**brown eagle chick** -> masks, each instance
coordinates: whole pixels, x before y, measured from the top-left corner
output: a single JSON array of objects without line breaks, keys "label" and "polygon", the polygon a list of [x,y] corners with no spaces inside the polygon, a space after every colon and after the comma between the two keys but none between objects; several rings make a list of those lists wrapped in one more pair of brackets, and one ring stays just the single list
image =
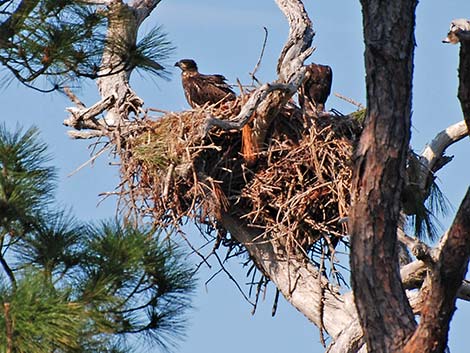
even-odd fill
[{"label": "brown eagle chick", "polygon": [[224,76],[217,74],[210,75],[200,74],[196,63],[193,59],[183,59],[175,63],[175,66],[179,67],[182,71],[181,76],[182,80],[182,84],[187,101],[192,108],[200,107],[207,103],[214,104],[232,100],[233,100],[237,97],[226,82],[226,78]]},{"label": "brown eagle chick", "polygon": [[330,95],[332,83],[332,72],[331,67],[312,63],[306,67],[307,71],[303,82],[299,88],[299,105],[305,113],[309,115],[324,111],[325,104],[329,95]]}]

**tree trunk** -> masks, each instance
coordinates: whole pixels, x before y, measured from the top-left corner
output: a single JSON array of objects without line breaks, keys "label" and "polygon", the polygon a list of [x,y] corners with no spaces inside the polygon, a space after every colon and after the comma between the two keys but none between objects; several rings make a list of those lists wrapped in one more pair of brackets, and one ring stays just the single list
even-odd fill
[{"label": "tree trunk", "polygon": [[108,109],[105,119],[106,124],[112,126],[119,125],[122,121],[127,119],[129,113],[141,108],[143,102],[132,90],[129,84],[129,80],[132,68],[128,67],[125,56],[136,43],[138,27],[137,19],[133,10],[128,5],[118,1],[110,4],[108,7],[108,19],[107,44],[103,53],[100,70],[98,74],[100,77],[97,81],[100,95],[104,98],[114,95],[115,101],[114,107]]},{"label": "tree trunk", "polygon": [[12,353],[13,351],[13,326],[12,321],[10,315],[10,303],[4,303],[4,309],[6,336],[6,353]]},{"label": "tree trunk", "polygon": [[414,331],[415,325],[413,314],[400,280],[397,253],[397,225],[400,214],[400,199],[405,173],[406,160],[410,137],[411,94],[413,67],[415,14],[416,0],[382,1],[362,0],[365,47],[366,82],[367,96],[367,114],[365,127],[356,151],[353,184],[353,205],[350,213],[351,225],[351,271],[352,285],[357,310],[369,352],[395,352],[399,350]]},{"label": "tree trunk", "polygon": [[460,52],[459,75],[459,83],[458,96],[464,116],[464,118],[470,135],[470,39],[467,37],[463,38],[463,36],[460,40]]}]

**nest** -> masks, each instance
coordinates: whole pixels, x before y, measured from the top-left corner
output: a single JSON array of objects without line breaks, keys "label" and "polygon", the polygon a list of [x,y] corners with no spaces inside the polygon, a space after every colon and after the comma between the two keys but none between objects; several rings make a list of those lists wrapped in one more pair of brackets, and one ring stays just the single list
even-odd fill
[{"label": "nest", "polygon": [[346,223],[341,221],[347,214],[350,202],[350,190],[352,171],[350,162],[354,144],[360,128],[356,120],[347,116],[306,117],[293,104],[286,107],[277,117],[268,131],[265,148],[256,155],[256,163],[247,163],[242,154],[242,132],[237,130],[226,131],[214,128],[207,134],[204,129],[208,114],[229,120],[236,116],[244,99],[239,99],[219,107],[211,106],[179,113],[167,113],[157,119],[145,118],[133,135],[125,140],[125,153],[121,153],[122,163],[123,195],[127,203],[127,208],[140,217],[150,217],[156,227],[173,232],[188,220],[192,220],[212,233],[217,229],[218,239],[232,247],[239,246],[227,233],[220,222],[222,213],[235,214],[249,226],[257,229],[263,241],[280,241],[292,252],[318,253],[324,244],[331,250],[347,234]]}]

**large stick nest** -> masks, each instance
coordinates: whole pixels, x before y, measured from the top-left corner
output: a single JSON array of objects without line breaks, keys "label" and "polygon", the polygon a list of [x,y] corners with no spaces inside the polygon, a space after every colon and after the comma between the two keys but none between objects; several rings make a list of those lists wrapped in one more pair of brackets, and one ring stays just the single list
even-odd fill
[{"label": "large stick nest", "polygon": [[177,229],[190,218],[200,225],[209,225],[210,232],[217,229],[220,240],[233,245],[233,241],[220,223],[221,215],[226,212],[235,214],[249,226],[258,229],[261,240],[283,239],[293,246],[288,248],[313,253],[319,250],[319,244],[327,244],[332,248],[347,232],[341,219],[346,216],[350,202],[351,168],[351,156],[354,143],[359,133],[359,125],[353,118],[342,116],[305,117],[295,105],[289,103],[276,118],[268,133],[264,149],[258,153],[256,163],[246,163],[241,152],[242,132],[237,130],[224,131],[214,127],[206,134],[204,127],[208,115],[229,120],[237,115],[246,96],[218,107],[210,106],[178,113],[167,113],[157,119],[145,118],[139,128],[125,142],[125,153],[121,153],[122,163],[123,193],[130,209],[141,217],[150,217],[157,227],[171,231]]}]

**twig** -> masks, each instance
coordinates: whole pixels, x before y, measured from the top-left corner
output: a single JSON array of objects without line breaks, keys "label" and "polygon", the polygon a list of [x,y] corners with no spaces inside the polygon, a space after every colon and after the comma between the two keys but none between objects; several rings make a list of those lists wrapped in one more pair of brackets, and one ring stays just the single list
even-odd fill
[{"label": "twig", "polygon": [[[235,285],[246,301],[253,306],[255,306],[255,304],[249,300],[249,299],[243,291],[242,289],[236,280],[227,269],[226,269],[217,253],[214,253],[215,256],[221,268],[220,270],[224,272],[228,277]],[[206,286],[207,284],[209,282],[206,282]]]},{"label": "twig", "polygon": [[67,86],[63,88],[63,90],[64,92],[71,101],[80,109],[86,109],[86,105],[76,96],[68,86]]},{"label": "twig", "polygon": [[278,288],[276,288],[276,292],[272,308],[272,312],[271,313],[272,317],[274,317],[276,313],[278,304],[279,297],[280,291]]},{"label": "twig", "polygon": [[254,68],[252,73],[250,73],[250,75],[252,79],[252,85],[255,82],[260,85],[261,85],[261,82],[257,79],[255,75],[258,70],[261,63],[263,57],[268,37],[268,29],[265,27],[263,27],[265,34],[261,51],[257,62]]},{"label": "twig", "polygon": [[359,102],[356,101],[351,98],[347,97],[335,92],[334,95],[339,98],[345,101],[358,107],[358,109],[365,109],[365,106]]},{"label": "twig", "polygon": [[114,146],[110,144],[101,149],[101,150],[94,155],[92,157],[77,168],[74,171],[67,175],[69,177],[73,176],[75,174],[89,164],[93,162],[102,154],[106,151],[111,149]]}]

